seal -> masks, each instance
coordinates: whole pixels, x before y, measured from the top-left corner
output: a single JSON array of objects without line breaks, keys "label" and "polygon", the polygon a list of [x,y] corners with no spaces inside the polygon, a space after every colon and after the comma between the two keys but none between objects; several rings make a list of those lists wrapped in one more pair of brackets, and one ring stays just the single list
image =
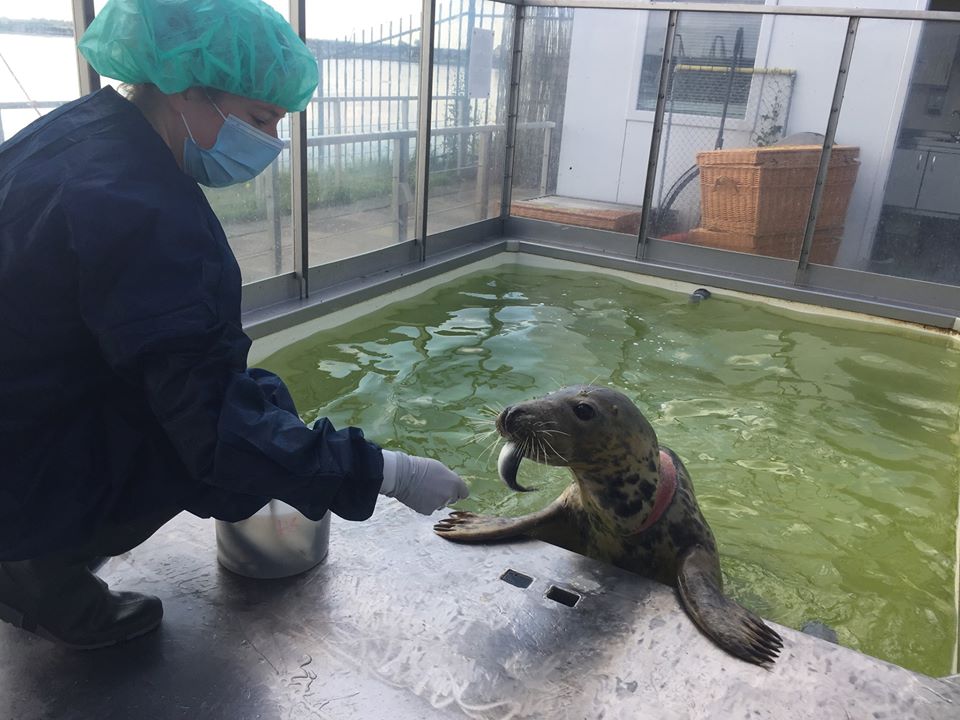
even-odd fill
[{"label": "seal", "polygon": [[496,419],[497,430],[507,442],[497,463],[502,480],[513,490],[526,491],[515,478],[524,457],[546,465],[570,467],[575,479],[553,503],[538,512],[514,518],[478,515],[458,510],[433,526],[436,533],[448,540],[465,543],[497,541],[524,536],[539,539],[675,587],[685,609],[697,627],[722,649],[743,660],[760,665],[773,664],[782,647],[782,638],[756,615],[725,596],[715,539],[699,508],[690,477],[681,459],[669,448],[659,445],[654,429],[632,401],[617,390],[595,386],[575,386],[505,408]]}]

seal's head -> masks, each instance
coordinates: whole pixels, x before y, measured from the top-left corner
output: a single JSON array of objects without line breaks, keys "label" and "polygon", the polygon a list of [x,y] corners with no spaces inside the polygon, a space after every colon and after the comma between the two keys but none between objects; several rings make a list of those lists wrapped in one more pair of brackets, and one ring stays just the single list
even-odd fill
[{"label": "seal's head", "polygon": [[656,435],[652,427],[633,402],[620,392],[607,388],[587,385],[564,388],[546,396],[506,407],[497,419],[497,429],[507,441],[500,458],[500,473],[503,480],[514,490],[525,490],[516,483],[516,470],[523,457],[545,464],[570,467],[586,491],[597,489],[611,481],[619,483],[649,479],[655,483],[659,470],[659,453]]}]

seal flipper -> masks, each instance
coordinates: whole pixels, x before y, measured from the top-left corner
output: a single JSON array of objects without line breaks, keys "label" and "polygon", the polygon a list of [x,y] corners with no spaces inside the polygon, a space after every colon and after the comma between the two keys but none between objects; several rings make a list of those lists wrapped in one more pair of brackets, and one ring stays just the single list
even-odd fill
[{"label": "seal flipper", "polygon": [[723,595],[720,571],[716,555],[697,545],[685,555],[681,561],[678,573],[678,587],[681,599],[688,613],[700,630],[727,652],[748,662],[760,665],[771,664],[775,661],[782,647],[782,638],[756,615]]},{"label": "seal flipper", "polygon": [[483,542],[512,539],[524,536],[549,541],[549,536],[556,533],[557,528],[568,526],[572,521],[567,499],[570,491],[572,486],[543,510],[517,517],[508,518],[474,514],[470,512],[456,511],[434,525],[435,532],[446,539],[457,542],[466,543]]}]

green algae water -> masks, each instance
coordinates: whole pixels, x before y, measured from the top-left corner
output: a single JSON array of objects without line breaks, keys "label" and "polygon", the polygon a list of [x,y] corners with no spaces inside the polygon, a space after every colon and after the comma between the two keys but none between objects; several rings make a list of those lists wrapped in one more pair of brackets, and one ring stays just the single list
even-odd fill
[{"label": "green algae water", "polygon": [[717,538],[728,593],[767,618],[798,629],[808,620],[822,620],[837,631],[841,644],[935,677],[951,673],[957,641],[956,590],[958,484],[960,480],[960,347],[945,336],[777,310],[761,303],[719,297],[691,305],[685,293],[644,286],[603,274],[509,265],[468,275],[287,347],[259,363],[286,379],[305,421],[327,415],[336,426],[357,425],[379,445],[439,458],[466,478],[473,494],[459,508],[514,516],[544,507],[571,481],[568,471],[524,462],[518,479],[539,492],[513,494],[497,480],[493,415],[505,405],[568,385],[594,382],[615,386],[634,399],[653,424],[661,441],[682,456],[692,475],[701,507]]}]

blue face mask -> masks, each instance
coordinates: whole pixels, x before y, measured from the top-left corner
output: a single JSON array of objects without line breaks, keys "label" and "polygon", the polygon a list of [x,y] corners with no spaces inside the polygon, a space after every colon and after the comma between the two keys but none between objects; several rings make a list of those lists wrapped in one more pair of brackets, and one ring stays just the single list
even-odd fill
[{"label": "blue face mask", "polygon": [[248,181],[259,174],[276,159],[283,147],[283,142],[261,131],[231,115],[227,118],[211,100],[224,122],[218,133],[214,146],[209,149],[201,148],[195,141],[185,118],[181,115],[189,136],[184,142],[184,170],[201,184],[211,187],[223,187]]}]

